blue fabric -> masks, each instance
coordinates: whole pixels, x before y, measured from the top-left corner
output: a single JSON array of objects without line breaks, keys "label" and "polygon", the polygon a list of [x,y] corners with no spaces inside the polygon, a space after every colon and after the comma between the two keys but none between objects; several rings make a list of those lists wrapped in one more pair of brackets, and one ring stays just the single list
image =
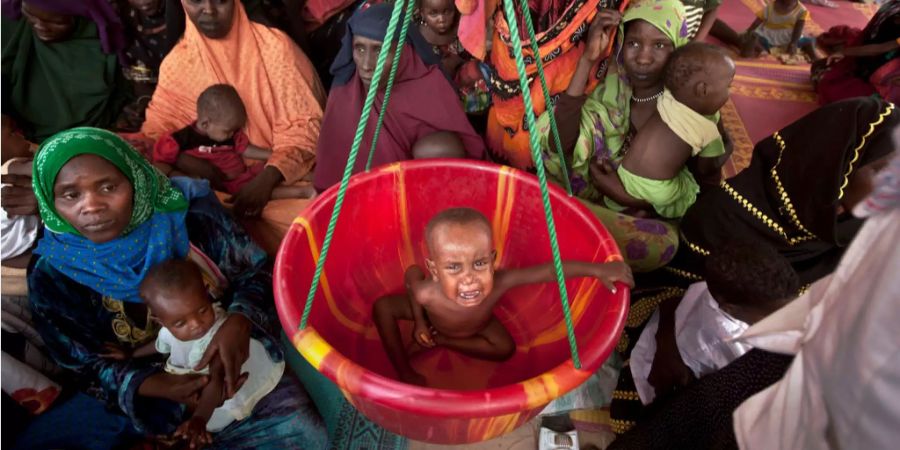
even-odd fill
[{"label": "blue fabric", "polygon": [[25,429],[16,442],[14,449],[33,450],[66,448],[71,449],[99,450],[117,448],[134,442],[143,436],[129,424],[128,418],[107,410],[102,402],[82,393],[78,393],[65,401],[57,403],[49,410],[35,418]]},{"label": "blue fabric", "polygon": [[[67,233],[55,233],[47,229],[35,250],[48,264],[71,279],[104,295],[128,302],[140,302],[139,287],[146,273],[155,265],[169,259],[186,257],[189,247],[188,235],[184,225],[187,210],[167,213],[156,212],[145,222],[126,235],[107,243],[96,244],[79,235]],[[207,182],[200,182],[186,178],[174,179],[171,184],[182,191],[187,201],[209,195],[210,191]]]},{"label": "blue fabric", "polygon": [[[358,10],[347,23],[347,30],[343,36],[341,48],[330,68],[330,72],[334,77],[333,86],[341,86],[350,81],[356,70],[355,63],[353,59],[353,36],[357,35],[378,41],[384,41],[387,29],[393,9],[393,4],[387,3],[383,3]],[[411,23],[407,32],[407,39],[423,62],[428,66],[440,63],[440,57],[433,51],[432,47],[418,31],[418,27]],[[399,35],[400,27],[404,18],[401,13],[397,31]],[[386,67],[383,76],[387,77],[390,68]]]},{"label": "blue fabric", "polygon": [[[142,329],[139,322],[146,319],[146,307],[141,304],[124,304],[74,280],[56,269],[42,255],[28,273],[29,299],[34,322],[52,358],[60,365],[75,372],[74,380],[80,390],[99,400],[139,431],[154,434],[169,434],[184,420],[184,407],[171,402],[139,396],[136,392],[146,378],[162,370],[164,357],[156,357],[117,361],[100,357],[104,343],[114,342],[132,349],[155,339],[158,328],[151,324]],[[217,299],[229,312],[243,314],[254,324],[251,336],[263,343],[274,361],[284,360],[276,333],[279,328],[272,295],[271,263],[267,256],[227,214],[212,193],[192,199],[184,224],[190,242],[215,263],[229,283],[228,290]],[[319,439],[324,442],[325,431],[312,408],[307,407],[305,394],[276,395],[277,389],[259,403],[252,417],[240,422],[240,428],[222,430],[221,439],[233,443],[245,438],[250,442],[268,442],[273,449],[281,438],[281,449],[296,445],[310,449],[321,448]],[[86,410],[85,417],[70,418],[91,423],[106,418]],[[256,412],[273,395],[280,399],[276,406]],[[93,427],[82,427],[84,433],[94,433]],[[307,441],[294,441],[301,433]],[[215,447],[220,439],[217,435]]]},{"label": "blue fabric", "polygon": [[155,213],[151,218],[123,237],[101,244],[96,244],[81,236],[67,233],[54,233],[47,229],[34,252],[58,271],[75,281],[107,296],[129,302],[140,302],[139,287],[146,273],[155,265],[169,259],[186,257],[189,247],[188,237],[184,225],[185,211],[168,213]]}]

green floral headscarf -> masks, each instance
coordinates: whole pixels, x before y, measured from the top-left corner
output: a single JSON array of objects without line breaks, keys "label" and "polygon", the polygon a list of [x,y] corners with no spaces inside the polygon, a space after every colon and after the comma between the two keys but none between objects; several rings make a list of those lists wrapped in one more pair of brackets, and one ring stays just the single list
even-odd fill
[{"label": "green floral headscarf", "polygon": [[40,214],[46,227],[53,232],[81,235],[76,229],[59,215],[55,209],[53,189],[58,173],[67,162],[78,155],[87,154],[98,155],[116,166],[132,183],[134,194],[132,218],[122,234],[127,234],[146,221],[156,212],[171,212],[188,210],[188,202],[179,190],[172,186],[166,176],[153,167],[149,162],[125,141],[114,133],[102,129],[87,127],[79,127],[58,133],[47,139],[41,146],[33,163],[33,187],[39,206]]},{"label": "green floral headscarf", "polygon": [[[599,153],[615,161],[620,159],[619,154],[630,127],[630,100],[632,90],[624,71],[619,69],[622,65],[621,51],[623,47],[626,23],[636,20],[643,20],[653,25],[672,41],[676,49],[690,42],[684,6],[677,0],[642,0],[631,3],[626,10],[616,36],[617,44],[614,54],[616,58],[609,58],[609,67],[603,83],[588,97],[582,110],[580,132],[574,152],[572,166],[569,171],[574,195],[597,202],[600,196],[590,181],[589,166],[592,159]],[[549,118],[553,111],[548,109],[540,118],[537,124],[548,172],[558,180],[562,178],[558,153],[551,151]]]}]

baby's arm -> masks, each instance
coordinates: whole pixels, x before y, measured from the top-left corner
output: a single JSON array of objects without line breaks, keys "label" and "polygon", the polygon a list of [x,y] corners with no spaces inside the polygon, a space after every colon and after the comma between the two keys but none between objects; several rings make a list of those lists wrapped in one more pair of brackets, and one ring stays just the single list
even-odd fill
[{"label": "baby's arm", "polygon": [[[628,265],[620,261],[605,263],[592,263],[577,261],[562,261],[564,278],[591,277],[599,279],[610,291],[616,292],[614,282],[623,282],[631,288],[634,284],[632,274]],[[556,280],[555,268],[552,262],[525,268],[506,270],[498,273],[494,291],[504,291],[523,284],[551,282]]]},{"label": "baby's arm", "polygon": [[118,345],[110,343],[104,344],[104,350],[100,354],[101,357],[109,359],[121,361],[136,358],[142,358],[155,355],[159,353],[156,348],[155,341],[151,341],[140,346],[133,350],[129,350]]},{"label": "baby's arm", "polygon": [[763,19],[757,17],[746,30],[744,34],[745,36],[750,35],[758,28],[763,24]]},{"label": "baby's arm", "polygon": [[409,295],[410,307],[412,312],[414,324],[414,339],[421,345],[428,348],[436,346],[432,338],[428,322],[425,318],[423,304],[428,300],[421,295],[424,287],[423,284],[427,281],[425,273],[416,264],[407,269],[405,276],[405,284]]},{"label": "baby's arm", "polygon": [[787,48],[787,53],[792,54],[797,50],[797,45],[802,35],[803,29],[805,25],[805,19],[798,19],[795,24],[791,38],[790,42]]},{"label": "baby's arm", "polygon": [[206,431],[206,426],[214,411],[218,407],[224,402],[224,370],[220,358],[213,358],[209,365],[209,381],[201,392],[196,409],[190,419],[179,426],[175,433],[176,437],[182,437],[189,441],[190,448],[199,448],[212,443],[212,436]]},{"label": "baby's arm", "polygon": [[615,171],[608,168],[604,168],[598,163],[591,163],[590,170],[591,177],[593,184],[598,191],[602,194],[609,197],[620,205],[639,209],[652,210],[652,205],[645,200],[634,197],[627,193],[624,186]]},{"label": "baby's arm", "polygon": [[272,154],[272,150],[259,147],[252,144],[248,144],[248,145],[244,152],[243,152],[242,156],[246,158],[266,161],[270,158]]}]

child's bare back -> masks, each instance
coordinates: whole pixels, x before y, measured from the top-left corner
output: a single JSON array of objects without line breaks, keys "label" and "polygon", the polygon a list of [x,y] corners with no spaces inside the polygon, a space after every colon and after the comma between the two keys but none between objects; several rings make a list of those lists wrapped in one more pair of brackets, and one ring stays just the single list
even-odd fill
[{"label": "child's bare back", "polygon": [[632,140],[628,151],[620,163],[629,171],[641,177],[658,180],[665,180],[673,178],[680,172],[692,155],[692,148],[674,132],[662,119],[659,112],[655,111]]},{"label": "child's bare back", "polygon": [[[386,352],[401,380],[424,385],[426,380],[412,369],[400,335],[398,320],[414,321],[413,337],[416,345],[426,348],[440,346],[482,359],[498,361],[509,359],[515,353],[515,343],[508,331],[493,314],[493,309],[501,297],[512,288],[525,284],[549,282],[556,279],[552,264],[544,264],[521,269],[497,270],[490,223],[480,212],[466,208],[452,208],[437,214],[425,229],[430,258],[426,260],[428,274],[417,266],[408,267],[405,276],[407,294],[382,297],[373,306],[373,318]],[[597,277],[612,291],[616,280],[633,286],[630,269],[622,262],[602,264],[568,261],[563,263],[564,276],[569,277]]]}]

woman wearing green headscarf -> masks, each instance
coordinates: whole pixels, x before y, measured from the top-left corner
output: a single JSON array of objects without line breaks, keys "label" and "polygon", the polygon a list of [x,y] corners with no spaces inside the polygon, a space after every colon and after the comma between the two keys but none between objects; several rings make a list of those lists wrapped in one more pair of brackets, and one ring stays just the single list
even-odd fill
[{"label": "woman wearing green headscarf", "polygon": [[[35,252],[38,256],[28,275],[30,304],[35,325],[57,364],[73,371],[81,393],[37,418],[18,441],[21,448],[110,448],[136,438],[172,433],[207,381],[204,376],[166,374],[159,358],[130,359],[120,355],[155,339],[159,328],[137,293],[145,274],[158,262],[175,258],[191,260],[200,267],[211,296],[227,310],[229,316],[214,336],[203,359],[219,358],[225,368],[227,389],[233,393],[240,385],[242,365],[247,358],[250,336],[264,344],[275,362],[284,358],[277,340],[278,322],[273,313],[271,268],[266,254],[228,217],[205,183],[186,179],[168,180],[123,140],[109,131],[86,127],[67,130],[48,138],[39,149],[33,168],[35,194],[46,230]],[[233,448],[252,442],[286,448],[299,441],[305,449],[324,446],[324,427],[302,388],[294,377],[288,376],[257,404],[250,418],[234,423],[214,436],[214,446]],[[109,344],[118,349],[119,359],[110,358]],[[105,425],[83,427],[84,423]]]},{"label": "woman wearing green headscarf", "polygon": [[[663,70],[669,56],[675,49],[689,43],[689,37],[683,4],[676,0],[641,0],[630,4],[623,15],[611,10],[600,11],[590,27],[587,46],[567,91],[560,96],[554,109],[543,114],[537,124],[548,172],[558,181],[563,180],[563,172],[550,130],[550,119],[552,113],[559,128],[561,144],[566,156],[566,166],[574,195],[583,200],[616,239],[626,260],[637,271],[649,271],[665,265],[674,256],[678,241],[676,227],[669,222],[634,217],[612,211],[600,205],[601,195],[592,183],[591,170],[597,170],[601,161],[617,162],[628,139],[655,111],[656,101],[663,92]],[[615,30],[617,41],[612,54],[605,62],[606,74],[604,82],[588,95],[583,95],[591,69],[604,53]]]}]

